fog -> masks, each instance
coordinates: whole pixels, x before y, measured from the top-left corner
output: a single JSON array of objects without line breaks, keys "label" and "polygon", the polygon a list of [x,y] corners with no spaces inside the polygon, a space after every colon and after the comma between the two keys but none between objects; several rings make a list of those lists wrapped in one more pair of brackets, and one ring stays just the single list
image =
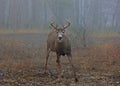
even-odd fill
[{"label": "fog", "polygon": [[82,27],[93,28],[100,29],[104,27],[111,27],[115,29],[118,29],[120,25],[120,14],[119,16],[120,10],[120,1],[118,0],[0,0],[0,28],[3,28],[8,29],[8,28],[12,29],[27,28],[25,29],[34,28],[43,29],[43,27],[47,27],[51,18],[55,20],[57,23],[61,25],[61,24],[65,23],[65,19],[69,18],[72,24],[72,27],[77,28],[79,27],[79,29]]},{"label": "fog", "polygon": [[120,26],[120,0],[0,0],[0,29],[5,30],[32,30],[36,29],[41,30],[46,30],[50,29],[49,21],[54,20],[57,25],[61,26],[66,23],[66,20],[69,20],[71,22],[71,26],[69,31],[71,31],[76,34],[74,37],[81,37],[80,39],[84,40],[82,41],[88,40],[89,35],[93,34],[97,34],[103,33],[108,34],[106,33],[112,32],[109,34],[113,34],[113,32],[119,34],[120,32],[119,28]]}]

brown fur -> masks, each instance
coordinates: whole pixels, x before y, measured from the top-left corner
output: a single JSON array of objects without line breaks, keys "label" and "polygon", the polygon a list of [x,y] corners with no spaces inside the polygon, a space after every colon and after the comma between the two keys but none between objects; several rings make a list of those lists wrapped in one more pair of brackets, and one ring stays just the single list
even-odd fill
[{"label": "brown fur", "polygon": [[[45,72],[47,68],[48,58],[51,51],[55,52],[57,56],[57,61],[56,59],[57,66],[59,71],[61,71],[60,58],[61,54],[62,56],[67,55],[69,62],[71,65],[74,75],[75,81],[77,82],[78,81],[76,76],[75,69],[72,62],[71,47],[71,45],[68,38],[64,33],[65,28],[66,28],[71,25],[70,24],[68,21],[68,25],[63,27],[64,28],[59,28],[56,26],[52,24],[54,23],[51,23],[51,25],[55,30],[49,33],[47,41],[47,53],[46,57],[45,70]],[[62,37],[60,40],[60,34],[58,37],[58,33],[59,34],[62,33]],[[60,78],[59,76],[58,78]]]},{"label": "brown fur", "polygon": [[61,39],[63,39],[61,43],[58,42],[57,33],[54,31],[53,31],[49,33],[47,41],[47,52],[50,48],[51,51],[56,52],[56,54],[61,55],[71,55],[71,45],[67,36],[65,35],[63,35],[63,38]]}]

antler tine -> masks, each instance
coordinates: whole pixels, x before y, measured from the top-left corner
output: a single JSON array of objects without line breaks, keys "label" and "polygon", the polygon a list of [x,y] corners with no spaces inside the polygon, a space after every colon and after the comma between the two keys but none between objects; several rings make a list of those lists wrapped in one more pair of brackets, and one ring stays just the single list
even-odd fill
[{"label": "antler tine", "polygon": [[54,25],[55,22],[52,20],[51,19],[50,24],[54,29],[57,29],[58,25]]},{"label": "antler tine", "polygon": [[65,20],[67,21],[67,25],[63,25],[63,29],[65,29],[69,27],[71,23],[70,22],[69,20]]}]

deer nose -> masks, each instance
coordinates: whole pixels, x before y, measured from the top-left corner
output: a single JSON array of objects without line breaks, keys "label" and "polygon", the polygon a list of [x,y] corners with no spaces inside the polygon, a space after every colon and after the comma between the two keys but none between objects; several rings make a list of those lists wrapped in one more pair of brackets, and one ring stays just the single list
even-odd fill
[{"label": "deer nose", "polygon": [[62,34],[59,33],[58,35],[58,39],[61,40],[62,38]]},{"label": "deer nose", "polygon": [[58,37],[60,41],[62,38],[62,37]]}]

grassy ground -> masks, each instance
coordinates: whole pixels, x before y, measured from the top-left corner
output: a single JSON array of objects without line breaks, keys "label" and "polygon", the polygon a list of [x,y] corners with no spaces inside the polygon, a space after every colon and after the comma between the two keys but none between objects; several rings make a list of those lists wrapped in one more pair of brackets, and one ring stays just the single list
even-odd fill
[{"label": "grassy ground", "polygon": [[119,86],[120,84],[120,53],[119,55],[120,49],[120,42],[108,42],[96,44],[91,45],[86,48],[75,48],[77,47],[72,48],[73,60],[73,62],[76,68],[77,76],[79,80],[77,83],[75,83],[72,74],[73,76],[70,66],[68,62],[67,57],[61,57],[62,70],[64,70],[63,76],[64,74],[64,76],[61,82],[55,82],[57,78],[57,73],[55,59],[56,61],[56,57],[54,53],[51,53],[49,60],[49,64],[48,69],[50,72],[50,74],[44,74],[44,70],[43,69],[45,61],[46,50],[46,44],[42,45],[29,44],[25,41],[17,39],[1,38],[0,39],[0,86]]},{"label": "grassy ground", "polygon": [[45,30],[39,29],[0,29],[0,34],[23,34],[36,33],[40,33],[38,34],[43,33],[41,34],[45,33],[48,33],[48,29],[43,29]]}]

